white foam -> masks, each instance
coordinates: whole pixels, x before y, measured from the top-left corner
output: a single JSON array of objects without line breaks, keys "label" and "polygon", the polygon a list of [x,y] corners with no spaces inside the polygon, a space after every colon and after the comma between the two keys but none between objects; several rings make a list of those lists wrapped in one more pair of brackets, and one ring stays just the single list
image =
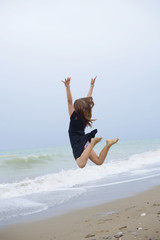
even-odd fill
[{"label": "white foam", "polygon": [[22,181],[12,183],[4,184],[0,184],[0,199],[4,199],[29,195],[35,193],[63,190],[69,188],[75,187],[81,185],[85,186],[87,183],[105,178],[111,178],[115,176],[119,176],[125,172],[128,176],[132,174],[140,174],[143,176],[151,167],[155,169],[155,165],[160,164],[160,149],[159,149],[155,151],[149,151],[144,153],[132,155],[129,159],[125,160],[114,161],[106,163],[101,166],[88,166],[83,169],[77,169],[63,170],[57,173],[44,175],[44,176],[37,177],[33,179],[25,179]]},{"label": "white foam", "polygon": [[148,176],[141,177],[137,178],[129,179],[121,181],[117,181],[115,182],[102,184],[98,185],[98,184],[96,185],[92,185],[84,187],[87,189],[92,188],[96,188],[109,186],[121,184],[132,182],[139,181],[152,178],[157,177],[159,177],[160,176],[160,172],[159,174],[155,174]]}]

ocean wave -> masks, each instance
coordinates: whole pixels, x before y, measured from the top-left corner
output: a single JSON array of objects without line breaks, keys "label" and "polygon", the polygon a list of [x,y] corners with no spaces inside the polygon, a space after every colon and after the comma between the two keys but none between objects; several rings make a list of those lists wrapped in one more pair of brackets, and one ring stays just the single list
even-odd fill
[{"label": "ocean wave", "polygon": [[1,156],[0,163],[0,167],[7,168],[7,167],[14,168],[26,168],[30,167],[34,165],[43,164],[47,164],[45,163],[53,161],[51,162],[57,161],[60,159],[61,161],[65,161],[69,156],[65,155],[67,154],[57,153],[59,154],[42,154],[38,155],[34,154],[26,156],[6,156]]},{"label": "ocean wave", "polygon": [[7,199],[7,198],[23,196],[28,195],[35,193],[54,191],[69,189],[76,187],[81,186],[85,187],[88,183],[97,181],[103,179],[107,178],[111,178],[125,174],[127,174],[128,177],[132,175],[139,174],[139,176],[144,176],[144,173],[151,174],[151,169],[159,169],[154,166],[160,166],[160,149],[154,151],[150,151],[139,154],[135,154],[131,156],[125,160],[113,160],[100,166],[87,166],[83,169],[75,168],[77,169],[62,170],[58,173],[48,174],[31,179],[25,179],[22,181],[17,182],[0,184],[0,199]]}]

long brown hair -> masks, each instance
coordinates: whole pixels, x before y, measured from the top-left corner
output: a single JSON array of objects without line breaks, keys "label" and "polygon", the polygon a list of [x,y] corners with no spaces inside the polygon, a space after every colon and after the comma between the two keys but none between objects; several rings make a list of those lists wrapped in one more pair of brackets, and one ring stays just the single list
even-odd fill
[{"label": "long brown hair", "polygon": [[84,129],[87,125],[88,126],[92,127],[92,122],[96,120],[95,119],[91,119],[92,115],[92,109],[94,105],[93,98],[91,97],[84,97],[86,98],[82,98],[75,100],[74,104],[74,108],[78,116],[79,116],[83,123],[83,124]]}]

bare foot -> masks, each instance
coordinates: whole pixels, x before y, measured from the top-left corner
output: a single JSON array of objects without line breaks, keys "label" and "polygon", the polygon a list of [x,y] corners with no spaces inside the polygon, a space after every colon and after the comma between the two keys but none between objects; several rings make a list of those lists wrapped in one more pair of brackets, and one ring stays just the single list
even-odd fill
[{"label": "bare foot", "polygon": [[95,145],[102,140],[102,136],[101,138],[93,138],[91,139],[91,143],[93,143]]},{"label": "bare foot", "polygon": [[116,143],[118,142],[119,138],[115,138],[117,139],[108,139],[106,140],[106,144],[109,146],[111,146]]}]

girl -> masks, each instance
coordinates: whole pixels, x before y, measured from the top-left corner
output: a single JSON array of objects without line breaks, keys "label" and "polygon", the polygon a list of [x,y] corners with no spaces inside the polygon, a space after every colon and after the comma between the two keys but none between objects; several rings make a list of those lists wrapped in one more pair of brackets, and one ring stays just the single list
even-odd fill
[{"label": "girl", "polygon": [[92,126],[92,121],[93,123],[94,119],[92,119],[92,109],[94,105],[93,99],[92,98],[92,94],[96,78],[91,79],[91,83],[89,91],[86,98],[81,98],[76,100],[73,105],[71,92],[70,87],[70,83],[71,79],[69,76],[68,78],[61,82],[65,83],[64,84],[66,88],[67,99],[68,103],[68,111],[70,116],[69,135],[70,141],[72,148],[74,157],[77,163],[80,168],[84,168],[88,160],[89,159],[96,164],[99,165],[103,164],[104,161],[111,146],[120,140],[118,138],[110,140],[111,139],[107,139],[105,147],[103,148],[98,157],[97,155],[93,149],[96,144],[101,141],[102,138],[94,138],[96,133],[97,133],[97,129],[94,130],[87,134],[86,135],[84,131],[87,126]]}]

